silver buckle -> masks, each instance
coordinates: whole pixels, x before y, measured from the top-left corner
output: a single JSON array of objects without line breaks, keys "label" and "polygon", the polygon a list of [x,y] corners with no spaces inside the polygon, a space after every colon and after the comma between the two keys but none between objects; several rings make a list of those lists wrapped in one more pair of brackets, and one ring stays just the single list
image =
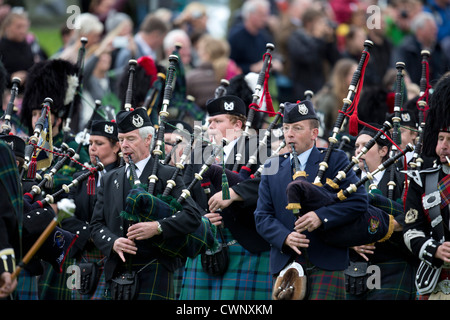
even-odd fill
[{"label": "silver buckle", "polygon": [[450,294],[450,281],[448,278],[437,283],[436,287],[437,291],[440,291],[446,295]]},{"label": "silver buckle", "polygon": [[440,193],[439,191],[435,191],[423,197],[422,201],[423,205],[423,208],[427,210],[428,209],[437,205],[440,204],[441,200]]}]

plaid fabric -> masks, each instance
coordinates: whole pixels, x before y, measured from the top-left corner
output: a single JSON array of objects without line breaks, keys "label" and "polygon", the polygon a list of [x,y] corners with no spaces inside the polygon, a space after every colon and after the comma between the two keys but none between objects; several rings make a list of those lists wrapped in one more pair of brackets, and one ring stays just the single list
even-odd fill
[{"label": "plaid fabric", "polygon": [[[230,263],[227,272],[221,277],[212,277],[205,273],[202,268],[200,256],[192,259],[188,257],[185,267],[180,296],[180,300],[270,300],[272,291],[272,277],[269,268],[269,251],[265,252],[253,254],[246,250],[237,242],[229,246],[230,257]],[[224,227],[223,232],[226,242],[232,241],[232,234]]]},{"label": "plaid fabric", "polygon": [[[174,300],[174,275],[165,268],[162,264],[156,261],[148,265],[145,263],[134,263],[130,266],[132,270],[138,271],[138,294],[135,300]],[[111,300],[110,290],[107,290],[107,299]]]},{"label": "plaid fabric", "polygon": [[391,215],[395,217],[404,214],[403,206],[404,205],[400,203],[392,200],[388,198],[381,194],[375,193],[371,193],[371,191],[368,195],[369,204],[370,204],[379,208]]},{"label": "plaid fabric", "polygon": [[446,175],[438,184],[438,189],[441,195],[441,209],[442,209],[447,206],[450,202],[450,175]]},{"label": "plaid fabric", "polygon": [[[70,184],[73,180],[72,176],[74,172],[83,169],[80,165],[76,164],[72,167],[68,166],[70,162],[68,159],[63,167],[63,168],[58,171],[53,177],[53,186],[50,191],[52,194],[59,190],[63,184]],[[89,162],[90,160],[86,147],[82,147],[80,151],[79,158],[77,161],[84,164]],[[62,131],[53,138],[53,145],[56,147],[60,147],[63,141],[63,137],[64,135]],[[70,140],[72,141],[67,142],[68,146],[73,149],[77,150],[78,145],[74,139]],[[58,157],[54,157],[54,160]],[[42,176],[45,173],[41,173]]]},{"label": "plaid fabric", "polygon": [[308,274],[307,283],[309,292],[308,296],[308,300],[346,300],[345,281],[343,271],[329,271],[323,270],[315,267],[311,270],[309,270]]},{"label": "plaid fabric", "polygon": [[[0,141],[0,161],[1,165],[0,170],[0,181],[4,186],[8,193],[8,198],[10,199],[13,206],[15,210],[16,216],[19,222],[19,228],[21,228],[22,215],[23,211],[23,200],[22,195],[23,195],[21,183],[19,183],[19,172],[16,164],[15,159],[10,147],[3,141]],[[17,258],[18,253],[16,253],[16,260]]]},{"label": "plaid fabric", "polygon": [[[191,257],[195,257],[208,248],[216,246],[215,236],[216,228],[210,223],[209,219],[203,218],[200,225],[193,233],[183,236],[164,239],[159,239],[155,238],[151,243],[157,247],[165,254],[171,257],[178,257],[182,258]],[[165,203],[166,199],[162,200],[150,194],[141,187],[131,189],[126,199],[125,209],[120,215],[125,219],[136,222],[143,222],[159,220],[170,216],[176,213],[178,204],[174,198],[172,203],[169,198],[167,201],[171,204]]]},{"label": "plaid fabric", "polygon": [[49,263],[43,261],[44,265],[44,272],[40,277],[38,286],[39,292],[39,300],[71,300],[72,294],[72,290],[68,288],[67,284],[67,280],[70,275],[66,273],[67,267],[76,263],[76,259],[66,259],[62,268],[63,272],[58,274]]},{"label": "plaid fabric", "polygon": [[350,300],[414,300],[416,296],[416,290],[414,281],[415,273],[414,267],[409,263],[403,260],[391,260],[375,264],[380,267],[380,282],[381,280],[380,289],[375,289],[369,290],[366,294],[359,296],[355,296],[347,294],[347,299]]},{"label": "plaid fabric", "polygon": [[183,266],[174,271],[174,299],[178,301],[180,296],[182,284],[184,272],[184,266]]},{"label": "plaid fabric", "polygon": [[97,263],[99,266],[99,270],[100,276],[97,287],[93,294],[89,295],[82,295],[75,289],[72,290],[72,300],[106,300],[106,290],[107,288],[105,280],[104,269],[104,257],[100,250],[95,247],[89,250],[90,251],[85,250],[82,255],[85,259],[77,259],[77,263],[86,262],[93,263]]},{"label": "plaid fabric", "polygon": [[38,281],[37,276],[32,275],[25,269],[23,269],[17,278],[18,282],[17,287],[14,293],[16,300],[39,300],[38,289]]},{"label": "plaid fabric", "polygon": [[176,65],[176,75],[174,87],[170,104],[170,108],[177,109],[179,113],[178,117],[179,119],[184,118],[179,114],[183,115],[187,115],[198,121],[202,121],[207,113],[199,107],[196,103],[186,98],[186,84],[185,69],[181,59],[178,52],[176,50],[172,53],[177,55],[179,59]]},{"label": "plaid fabric", "polygon": [[[450,175],[446,175],[438,184],[438,188],[441,198],[441,202],[440,206],[441,210],[445,208],[450,202]],[[427,217],[428,221],[430,219],[429,216],[429,210],[424,208],[424,212]],[[423,194],[422,197],[423,197],[427,194]]]}]

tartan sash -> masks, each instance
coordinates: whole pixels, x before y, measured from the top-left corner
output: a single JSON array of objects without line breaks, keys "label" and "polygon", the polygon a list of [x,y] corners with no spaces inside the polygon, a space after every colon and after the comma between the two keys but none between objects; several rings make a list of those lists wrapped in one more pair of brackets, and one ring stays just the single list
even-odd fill
[{"label": "tartan sash", "polygon": [[450,202],[450,175],[446,175],[438,184],[438,189],[440,193],[441,197],[441,203],[440,205],[441,209],[442,209],[447,206]]}]

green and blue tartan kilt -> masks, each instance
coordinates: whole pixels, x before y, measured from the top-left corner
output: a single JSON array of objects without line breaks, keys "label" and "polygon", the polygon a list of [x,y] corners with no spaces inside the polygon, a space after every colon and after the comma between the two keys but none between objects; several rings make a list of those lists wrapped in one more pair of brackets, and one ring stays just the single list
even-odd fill
[{"label": "green and blue tartan kilt", "polygon": [[41,276],[38,283],[39,295],[39,300],[71,300],[72,296],[72,290],[68,288],[67,281],[70,274],[66,273],[67,268],[72,265],[76,264],[76,260],[72,258],[66,258],[62,267],[62,273],[57,273],[51,265],[50,263],[43,261],[44,267],[44,272]]},{"label": "green and blue tartan kilt", "polygon": [[391,260],[375,264],[380,267],[380,289],[372,289],[362,296],[354,296],[347,294],[347,299],[352,300],[356,299],[361,300],[414,300],[416,297],[415,276],[416,272],[414,266],[404,260]]},{"label": "green and blue tartan kilt", "polygon": [[106,290],[107,288],[105,280],[104,269],[104,256],[99,249],[94,247],[89,250],[84,250],[83,255],[84,259],[77,259],[77,263],[87,262],[92,263],[97,263],[99,267],[99,271],[100,277],[96,289],[93,294],[89,295],[82,295],[75,289],[72,290],[72,300],[106,300]]},{"label": "green and blue tartan kilt", "polygon": [[38,280],[37,276],[31,275],[26,269],[22,269],[22,270],[17,279],[18,281],[17,287],[15,291],[15,300],[39,300],[38,289]]},{"label": "green and blue tartan kilt", "polygon": [[[149,264],[148,262],[142,263],[132,263],[131,270],[138,271],[138,287],[136,300],[174,300],[174,274],[170,272],[160,263],[157,260]],[[109,283],[107,283],[108,290],[107,291],[107,299],[111,300],[111,296],[109,288]]]},{"label": "green and blue tartan kilt", "polygon": [[180,295],[183,278],[184,272],[184,265],[179,268],[175,270],[174,275],[174,300],[178,300]]},{"label": "green and blue tartan kilt", "polygon": [[[225,274],[221,277],[214,277],[205,273],[202,268],[200,255],[194,258],[188,258],[186,262],[183,278],[180,296],[179,300],[270,300],[272,291],[272,278],[269,265],[270,251],[255,254],[251,254],[237,242],[229,246],[229,266]],[[232,240],[232,234],[225,227],[222,232],[226,241],[229,242]]]}]

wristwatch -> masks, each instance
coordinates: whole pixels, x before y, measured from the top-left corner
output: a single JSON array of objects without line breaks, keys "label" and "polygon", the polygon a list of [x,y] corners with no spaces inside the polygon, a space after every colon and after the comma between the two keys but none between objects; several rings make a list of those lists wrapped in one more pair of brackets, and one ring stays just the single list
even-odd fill
[{"label": "wristwatch", "polygon": [[157,222],[157,226],[158,236],[160,233],[161,235],[163,231],[161,226],[159,222],[160,221],[156,221]]}]

